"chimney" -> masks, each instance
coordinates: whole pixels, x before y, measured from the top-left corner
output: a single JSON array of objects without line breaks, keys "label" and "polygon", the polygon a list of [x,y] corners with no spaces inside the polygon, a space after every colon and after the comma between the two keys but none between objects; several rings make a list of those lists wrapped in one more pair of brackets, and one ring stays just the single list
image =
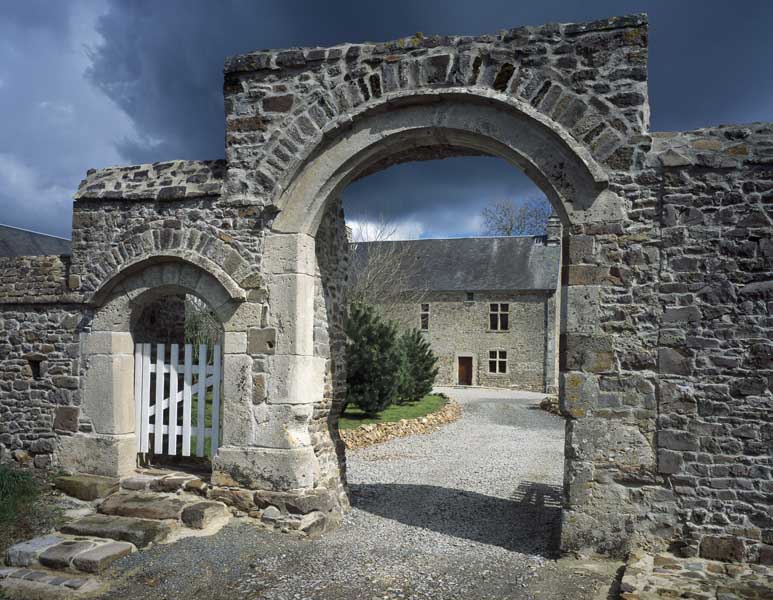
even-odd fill
[{"label": "chimney", "polygon": [[546,237],[546,246],[553,246],[560,245],[562,237],[562,225],[559,217],[554,212],[547,218]]}]

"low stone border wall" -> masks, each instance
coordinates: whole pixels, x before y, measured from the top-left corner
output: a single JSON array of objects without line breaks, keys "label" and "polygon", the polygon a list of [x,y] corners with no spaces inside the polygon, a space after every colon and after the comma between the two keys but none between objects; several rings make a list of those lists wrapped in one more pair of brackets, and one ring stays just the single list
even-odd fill
[{"label": "low stone border wall", "polygon": [[353,449],[362,448],[388,441],[396,438],[428,433],[437,429],[460,418],[461,414],[461,406],[453,400],[449,400],[440,410],[416,419],[403,419],[399,421],[376,424],[363,425],[351,430],[339,430],[340,436],[345,443],[347,449]]}]

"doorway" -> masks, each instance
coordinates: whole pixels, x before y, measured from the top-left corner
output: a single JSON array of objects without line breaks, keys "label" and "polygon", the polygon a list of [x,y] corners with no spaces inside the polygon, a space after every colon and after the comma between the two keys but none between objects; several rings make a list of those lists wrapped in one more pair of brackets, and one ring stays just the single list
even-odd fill
[{"label": "doorway", "polygon": [[461,355],[458,359],[458,385],[472,386],[473,360],[471,356],[463,357]]}]

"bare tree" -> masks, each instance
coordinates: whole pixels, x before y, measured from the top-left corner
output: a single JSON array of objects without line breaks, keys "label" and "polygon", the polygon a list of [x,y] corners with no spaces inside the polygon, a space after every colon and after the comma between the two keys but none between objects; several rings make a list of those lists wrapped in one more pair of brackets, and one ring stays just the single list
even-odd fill
[{"label": "bare tree", "polygon": [[512,200],[493,201],[482,211],[483,225],[485,233],[492,235],[508,236],[525,235],[545,235],[548,217],[552,214],[553,210],[551,204],[545,196],[534,196],[517,203]]},{"label": "bare tree", "polygon": [[419,264],[408,245],[393,241],[398,227],[381,219],[379,223],[358,225],[352,232],[352,249],[353,262],[349,281],[348,298],[351,303],[367,304],[376,308],[380,312],[388,314],[395,305],[405,303],[420,303],[428,291],[426,285],[420,281],[417,272]]}]

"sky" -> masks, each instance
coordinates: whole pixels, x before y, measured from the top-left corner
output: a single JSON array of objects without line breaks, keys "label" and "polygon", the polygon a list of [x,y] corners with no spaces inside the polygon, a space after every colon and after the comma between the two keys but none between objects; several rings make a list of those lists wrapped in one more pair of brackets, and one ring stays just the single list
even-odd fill
[{"label": "sky", "polygon": [[[649,76],[652,130],[684,130],[724,123],[773,121],[773,2],[766,0],[393,0],[382,2],[331,0],[68,0],[11,0],[0,3],[0,222],[69,238],[73,194],[88,168],[174,159],[210,159],[224,156],[224,116],[221,96],[223,58],[256,49],[389,40],[416,33],[476,35],[522,25],[588,20],[647,11],[650,22]],[[481,209],[494,200],[526,198],[539,192],[524,175],[498,158],[473,157],[400,165],[353,183],[343,194],[347,216],[364,227],[382,219],[392,224],[401,237],[434,237],[479,234]]]}]

